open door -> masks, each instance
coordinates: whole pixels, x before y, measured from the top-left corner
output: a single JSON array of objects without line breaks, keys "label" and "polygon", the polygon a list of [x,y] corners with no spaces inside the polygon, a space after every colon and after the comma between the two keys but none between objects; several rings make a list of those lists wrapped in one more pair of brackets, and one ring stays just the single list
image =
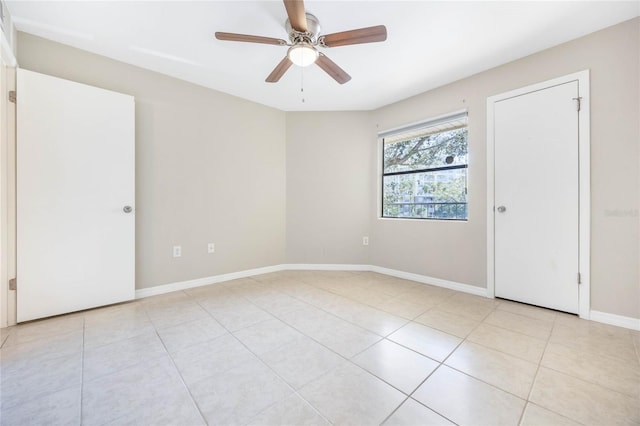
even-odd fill
[{"label": "open door", "polygon": [[134,128],[135,118],[133,97],[25,70],[19,69],[17,77],[17,265],[17,320],[21,322],[133,299],[135,292]]}]

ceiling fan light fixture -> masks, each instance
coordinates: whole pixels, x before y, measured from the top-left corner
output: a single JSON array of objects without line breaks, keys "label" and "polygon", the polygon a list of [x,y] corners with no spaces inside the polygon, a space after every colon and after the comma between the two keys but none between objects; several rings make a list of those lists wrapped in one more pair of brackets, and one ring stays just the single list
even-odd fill
[{"label": "ceiling fan light fixture", "polygon": [[318,51],[311,44],[305,43],[299,43],[289,48],[287,55],[290,61],[297,65],[301,67],[305,67],[315,63],[319,55]]}]

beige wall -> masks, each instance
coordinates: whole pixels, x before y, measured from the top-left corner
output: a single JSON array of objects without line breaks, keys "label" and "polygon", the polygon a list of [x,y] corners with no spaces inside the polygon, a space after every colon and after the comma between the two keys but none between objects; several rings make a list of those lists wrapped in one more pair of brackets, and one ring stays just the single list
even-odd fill
[{"label": "beige wall", "polygon": [[[22,68],[132,95],[136,100],[136,286],[142,288],[284,263],[285,257],[285,113],[277,110],[23,33],[18,34],[18,62]],[[172,258],[173,245],[182,245],[182,258]],[[207,242],[216,243],[216,254],[207,254]]]},{"label": "beige wall", "polygon": [[369,246],[365,247],[362,243],[363,236],[368,236],[371,198],[370,187],[370,165],[372,160],[371,141],[375,139],[375,133],[370,132],[370,115],[365,112],[324,112],[320,113],[287,113],[287,263],[354,264],[369,264]]},{"label": "beige wall", "polygon": [[[399,221],[372,219],[371,263],[378,265],[483,287],[486,280],[486,97],[586,69],[591,70],[591,177],[592,217],[591,234],[592,309],[640,319],[639,230],[638,212],[640,188],[639,181],[640,111],[639,107],[640,45],[640,19],[635,19],[494,69],[380,109],[373,113],[374,123],[384,129],[456,110],[466,105],[469,111],[469,219],[467,223]],[[370,191],[377,191],[378,182],[372,182]]]}]

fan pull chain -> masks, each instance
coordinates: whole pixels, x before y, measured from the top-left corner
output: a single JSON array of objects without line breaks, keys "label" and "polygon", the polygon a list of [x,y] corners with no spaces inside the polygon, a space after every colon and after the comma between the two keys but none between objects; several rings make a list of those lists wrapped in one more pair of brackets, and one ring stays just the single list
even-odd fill
[{"label": "fan pull chain", "polygon": [[302,103],[305,103],[304,92],[304,67],[300,67],[301,73],[301,90],[300,88],[301,94],[301,99]]}]

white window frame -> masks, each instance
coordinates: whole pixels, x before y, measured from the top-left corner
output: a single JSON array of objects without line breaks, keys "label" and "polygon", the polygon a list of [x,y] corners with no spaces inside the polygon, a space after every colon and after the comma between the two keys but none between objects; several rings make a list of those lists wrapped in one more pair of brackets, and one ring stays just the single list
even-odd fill
[{"label": "white window frame", "polygon": [[[468,120],[468,109],[461,109],[427,119],[384,130],[378,132],[377,155],[377,178],[376,185],[377,189],[376,206],[376,217],[380,220],[405,220],[429,222],[448,222],[467,223],[469,220],[469,203],[468,182],[467,185],[467,219],[420,218],[400,217],[395,217],[383,216],[383,199],[384,191],[383,187],[384,171],[384,139],[389,136],[404,133],[417,132],[421,130],[436,126],[440,123],[445,123],[456,119],[464,117]],[[467,180],[469,177],[469,163],[467,158]],[[467,146],[469,145],[467,139]]]}]

